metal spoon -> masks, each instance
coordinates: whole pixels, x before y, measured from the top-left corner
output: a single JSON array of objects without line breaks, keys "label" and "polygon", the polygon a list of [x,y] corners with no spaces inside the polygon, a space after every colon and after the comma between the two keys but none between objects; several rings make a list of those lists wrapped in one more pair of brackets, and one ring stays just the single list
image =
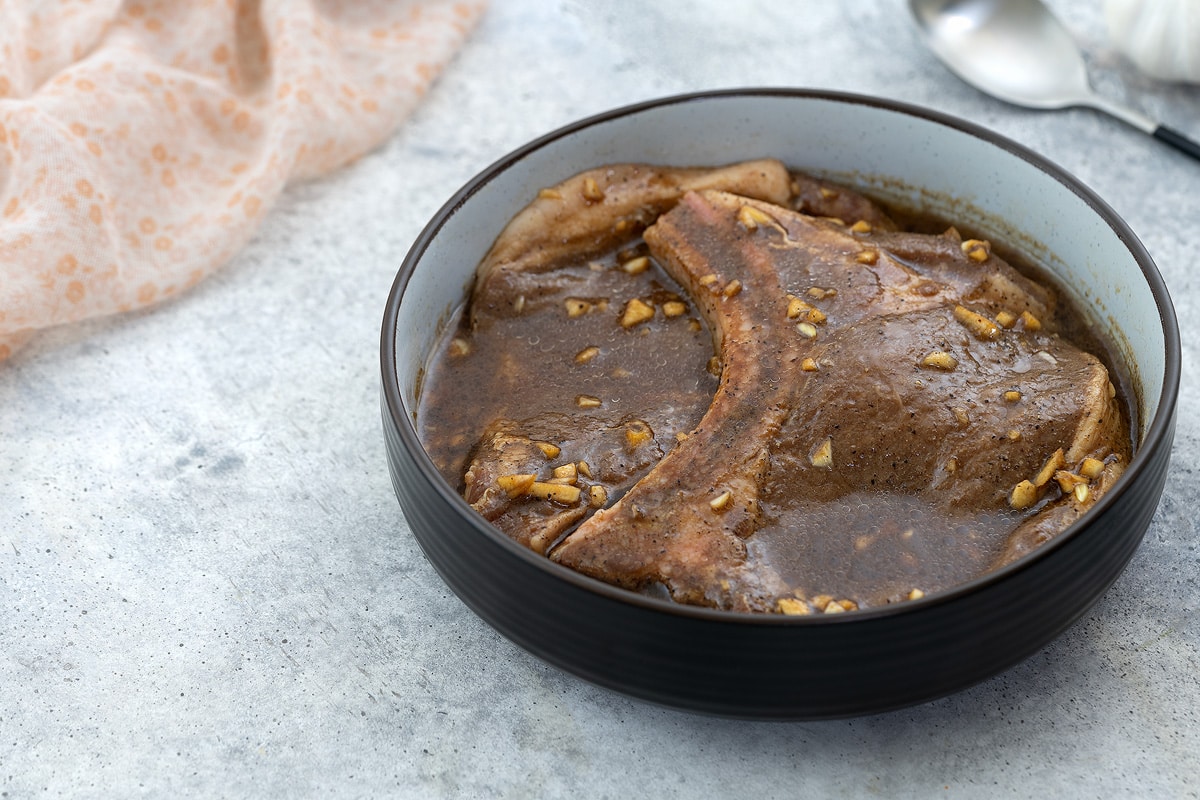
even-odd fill
[{"label": "metal spoon", "polygon": [[1111,115],[1200,160],[1200,143],[1141,113],[1096,94],[1090,84],[1084,60],[1074,40],[1049,9],[1038,0],[909,0],[910,9],[931,50],[960,78],[979,89],[1009,103],[1037,109],[1057,109],[1080,106],[1089,107]]}]

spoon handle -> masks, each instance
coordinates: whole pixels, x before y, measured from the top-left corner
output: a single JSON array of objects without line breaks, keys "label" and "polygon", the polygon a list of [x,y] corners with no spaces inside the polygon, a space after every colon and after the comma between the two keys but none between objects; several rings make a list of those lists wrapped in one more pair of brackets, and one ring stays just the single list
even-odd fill
[{"label": "spoon handle", "polygon": [[1159,122],[1150,116],[1121,104],[1116,103],[1089,89],[1085,97],[1081,98],[1080,103],[1110,115],[1199,160],[1200,160],[1200,143],[1177,130]]},{"label": "spoon handle", "polygon": [[1200,160],[1200,143],[1190,138],[1178,131],[1166,125],[1158,124],[1151,133],[1157,139],[1195,158]]}]

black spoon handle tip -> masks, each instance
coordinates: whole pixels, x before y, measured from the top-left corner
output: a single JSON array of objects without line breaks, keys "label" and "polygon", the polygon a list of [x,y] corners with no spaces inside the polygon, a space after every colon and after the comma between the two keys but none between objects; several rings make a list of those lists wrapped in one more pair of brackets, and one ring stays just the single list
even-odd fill
[{"label": "black spoon handle tip", "polygon": [[1168,126],[1160,124],[1154,130],[1152,134],[1155,138],[1195,158],[1200,160],[1200,143],[1190,138],[1178,131]]}]

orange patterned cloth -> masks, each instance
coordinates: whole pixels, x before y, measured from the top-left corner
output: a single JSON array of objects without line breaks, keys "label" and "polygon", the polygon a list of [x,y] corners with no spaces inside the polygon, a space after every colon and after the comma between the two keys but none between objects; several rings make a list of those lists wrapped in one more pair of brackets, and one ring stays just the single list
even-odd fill
[{"label": "orange patterned cloth", "polygon": [[353,160],[386,138],[409,112],[482,13],[484,3],[434,0],[43,0],[0,0],[0,360],[39,328],[132,309],[177,295],[229,259],[248,239],[289,180],[317,176]]}]

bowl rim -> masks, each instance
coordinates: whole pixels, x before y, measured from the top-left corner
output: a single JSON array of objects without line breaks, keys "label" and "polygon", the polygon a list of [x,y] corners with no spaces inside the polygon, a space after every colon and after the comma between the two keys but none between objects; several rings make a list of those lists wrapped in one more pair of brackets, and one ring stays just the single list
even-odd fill
[{"label": "bowl rim", "polygon": [[[848,92],[794,87],[745,87],[675,94],[624,105],[576,120],[540,136],[500,157],[467,181],[437,211],[416,238],[403,259],[388,295],[382,322],[380,357],[384,409],[401,442],[433,489],[474,530],[530,564],[591,593],[649,611],[713,622],[774,626],[848,625],[909,613],[950,602],[1007,580],[1082,534],[1132,487],[1151,461],[1151,453],[1170,439],[1177,404],[1182,358],[1179,326],[1166,283],[1151,257],[1129,225],[1103,199],[1079,179],[1044,156],[992,130],[953,115],[901,101]],[[421,443],[413,423],[417,409],[407,409],[400,391],[396,357],[396,323],[407,286],[430,245],[450,218],[488,183],[532,153],[590,127],[657,108],[723,99],[755,97],[812,100],[871,107],[888,112],[922,119],[981,140],[1022,159],[1078,196],[1117,236],[1139,266],[1157,307],[1165,341],[1164,371],[1159,404],[1126,469],[1115,486],[1075,522],[1057,536],[1010,563],[952,587],[913,601],[863,609],[849,615],[784,615],[733,611],[686,605],[644,595],[600,581],[552,561],[515,542],[476,513],[440,474]]]}]

